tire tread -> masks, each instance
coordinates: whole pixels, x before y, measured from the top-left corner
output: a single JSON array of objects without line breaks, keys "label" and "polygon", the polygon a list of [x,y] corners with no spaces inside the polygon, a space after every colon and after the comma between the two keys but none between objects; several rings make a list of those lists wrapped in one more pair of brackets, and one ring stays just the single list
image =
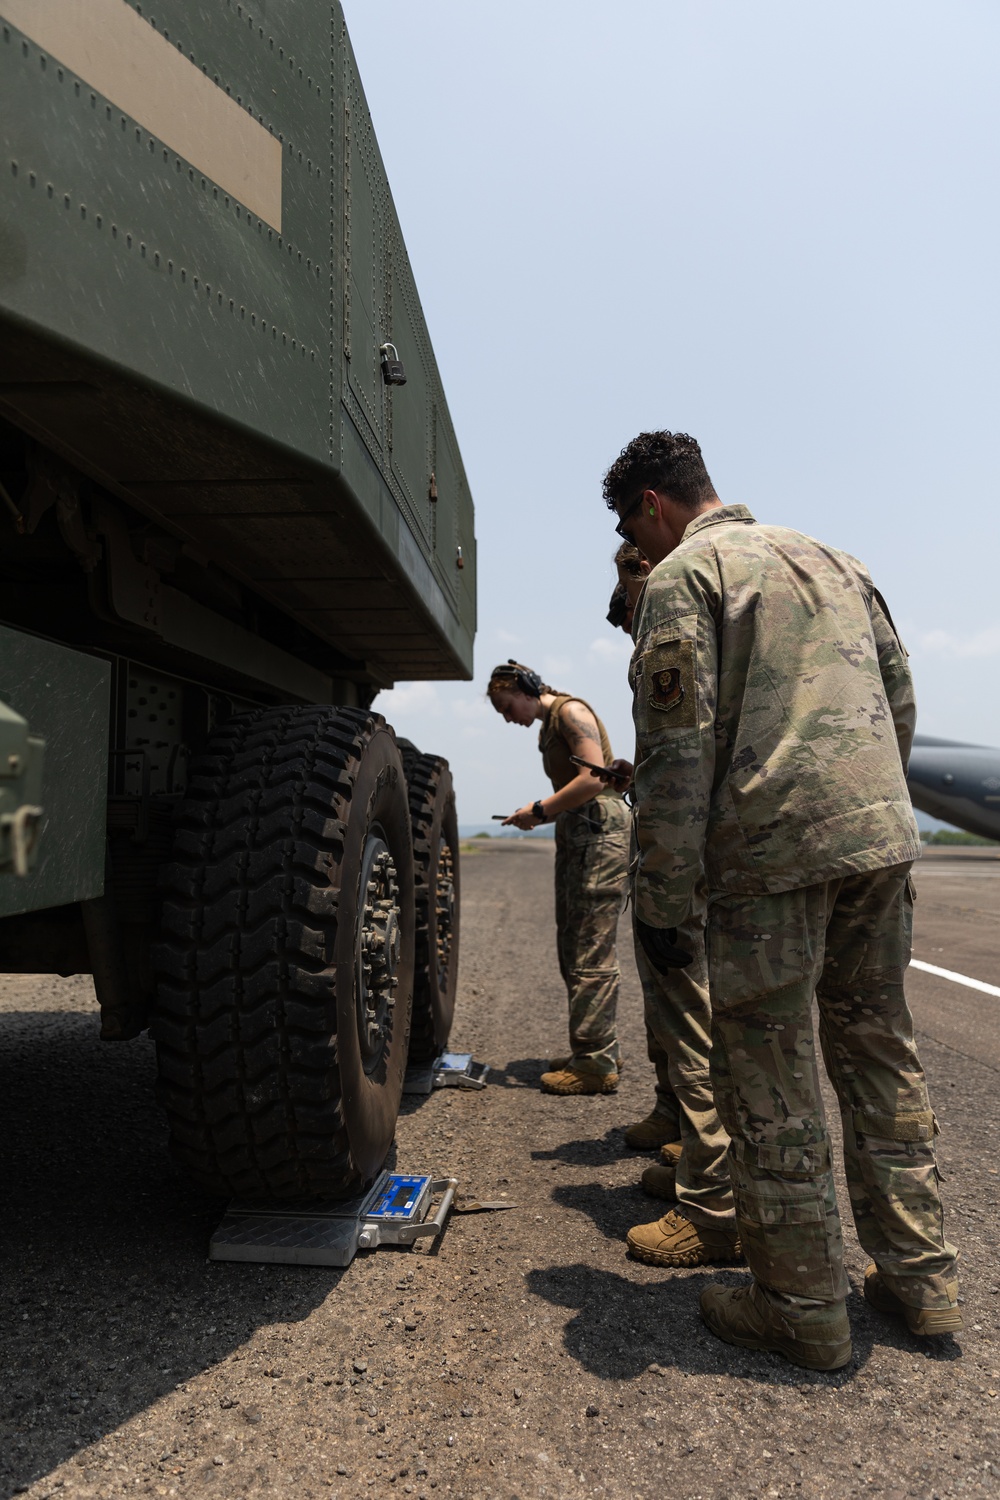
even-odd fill
[{"label": "tire tread", "polygon": [[174,851],[162,874],[162,928],[154,953],[159,996],[153,1028],[159,1060],[159,1096],[168,1116],[174,1153],[203,1189],[243,1199],[328,1195],[356,1190],[362,1181],[350,1150],[339,1091],[332,947],[351,790],[366,739],[385,720],[364,710],[290,707],[260,709],[232,720],[216,732],[194,767],[187,794],[177,814]]},{"label": "tire tread", "polygon": [[[442,1022],[436,1014],[435,997],[436,986],[431,967],[433,961],[430,905],[433,895],[429,885],[434,824],[445,775],[451,782],[448,760],[431,753],[423,753],[407,742],[401,746],[408,793],[414,849],[416,913],[415,979],[409,1050],[409,1061],[419,1063],[432,1061],[447,1043],[447,1032],[442,1036]],[[457,941],[452,963],[458,968]]]}]

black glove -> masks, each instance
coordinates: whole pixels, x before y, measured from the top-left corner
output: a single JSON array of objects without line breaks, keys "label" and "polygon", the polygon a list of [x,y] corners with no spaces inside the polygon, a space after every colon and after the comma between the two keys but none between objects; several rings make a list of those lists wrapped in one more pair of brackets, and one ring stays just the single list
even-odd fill
[{"label": "black glove", "polygon": [[677,945],[677,927],[665,929],[656,928],[637,918],[635,926],[637,936],[647,959],[653,968],[663,975],[673,969],[686,968],[693,960],[693,955]]}]

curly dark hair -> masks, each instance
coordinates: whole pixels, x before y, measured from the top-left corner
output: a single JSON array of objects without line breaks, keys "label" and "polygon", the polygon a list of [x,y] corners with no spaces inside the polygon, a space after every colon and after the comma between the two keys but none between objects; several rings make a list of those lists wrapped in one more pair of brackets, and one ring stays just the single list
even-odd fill
[{"label": "curly dark hair", "polygon": [[603,494],[609,509],[623,509],[647,488],[665,492],[678,503],[692,508],[715,496],[714,487],[706,469],[698,442],[688,434],[658,431],[641,433],[626,446],[604,476]]}]

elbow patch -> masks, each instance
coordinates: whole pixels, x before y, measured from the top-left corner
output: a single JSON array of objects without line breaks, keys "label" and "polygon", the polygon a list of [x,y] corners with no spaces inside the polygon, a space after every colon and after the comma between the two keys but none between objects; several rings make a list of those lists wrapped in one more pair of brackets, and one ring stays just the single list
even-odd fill
[{"label": "elbow patch", "polygon": [[639,699],[642,721],[640,727],[644,732],[656,733],[666,729],[696,727],[698,722],[696,687],[694,665],[694,642],[690,639],[678,639],[653,645],[644,653],[639,664]]}]

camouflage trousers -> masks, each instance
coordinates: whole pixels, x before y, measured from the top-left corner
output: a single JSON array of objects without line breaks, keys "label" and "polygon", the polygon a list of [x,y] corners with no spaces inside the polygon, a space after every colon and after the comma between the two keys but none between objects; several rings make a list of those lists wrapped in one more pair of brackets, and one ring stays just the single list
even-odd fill
[{"label": "camouflage trousers", "polygon": [[656,1112],[675,1124],[682,1147],[676,1178],[676,1195],[694,1222],[716,1223],[733,1218],[733,1202],[726,1154],[729,1141],[716,1110],[710,1077],[711,1011],[705,943],[706,893],[699,887],[690,917],[678,929],[678,943],[694,955],[691,966],[662,975],[651,968],[637,940],[635,946],[636,963],[642,987],[648,1056],[656,1071]]},{"label": "camouflage trousers", "polygon": [[616,1071],[619,1055],[616,1026],[620,979],[616,945],[618,922],[626,884],[630,815],[621,799],[600,797],[556,818],[555,890],[558,958],[561,973],[568,992],[570,1045],[575,1069],[604,1075]]},{"label": "camouflage trousers", "polygon": [[713,893],[709,907],[707,942],[713,1011],[712,1075],[720,1117],[731,1135],[730,1168],[741,1240],[749,1265],[766,1294],[790,1319],[843,1299],[848,1291],[829,1143],[820,1096],[812,1004],[815,993],[823,1058],[841,1107],[847,1182],[858,1236],[892,1290],[908,1305],[946,1307],[956,1294],[955,1252],[945,1241],[933,1142],[936,1130],[902,985],[911,947],[912,893],[907,864],[774,895],[737,896]]}]

